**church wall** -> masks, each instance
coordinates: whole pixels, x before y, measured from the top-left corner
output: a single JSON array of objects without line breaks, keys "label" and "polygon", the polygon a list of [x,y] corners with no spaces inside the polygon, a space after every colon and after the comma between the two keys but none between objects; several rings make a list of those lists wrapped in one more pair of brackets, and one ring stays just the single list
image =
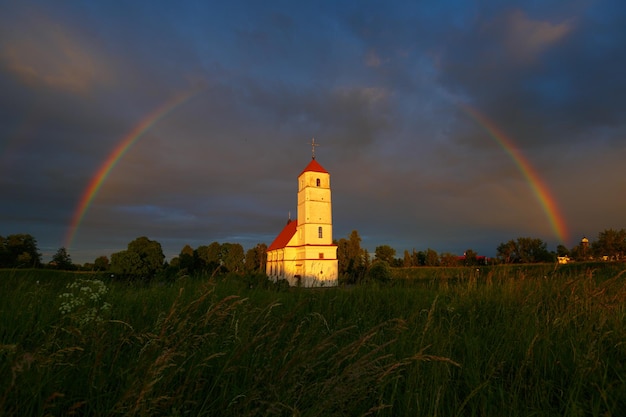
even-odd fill
[{"label": "church wall", "polygon": [[[298,220],[303,222],[320,223],[324,223],[328,224],[332,223],[332,218],[331,207],[330,203],[326,202],[314,201],[306,201],[299,205],[298,206],[299,217]],[[300,211],[302,213],[300,216]]]},{"label": "church wall", "polygon": [[[318,187],[328,189],[330,189],[330,177],[328,173],[308,171],[303,173],[299,177],[299,190],[300,190],[306,187]],[[321,180],[320,181],[320,186],[317,185],[317,179]]]},{"label": "church wall", "polygon": [[[332,244],[332,211],[330,183],[330,177],[328,173],[312,172],[305,172],[299,177],[300,187],[298,194],[298,236],[301,243],[312,244]],[[322,238],[319,237],[319,228],[322,227]]]},{"label": "church wall", "polygon": [[[301,241],[306,242],[310,245],[332,245],[332,224],[313,223],[315,224],[306,224],[301,227],[298,227],[298,234],[302,236]],[[321,226],[322,238],[319,237],[320,233],[320,228]]]},{"label": "church wall", "polygon": [[304,260],[304,266],[305,272],[301,280],[303,286],[309,287],[326,286],[338,286],[338,269],[337,260],[325,259],[314,259],[312,260]]},{"label": "church wall", "polygon": [[332,244],[332,212],[330,182],[330,176],[327,172],[305,171],[298,177],[299,188],[298,197],[297,230],[289,242],[285,247],[268,252],[268,265],[266,269],[269,277],[273,280],[286,279],[290,285],[307,287],[334,286],[338,285],[337,245]]}]

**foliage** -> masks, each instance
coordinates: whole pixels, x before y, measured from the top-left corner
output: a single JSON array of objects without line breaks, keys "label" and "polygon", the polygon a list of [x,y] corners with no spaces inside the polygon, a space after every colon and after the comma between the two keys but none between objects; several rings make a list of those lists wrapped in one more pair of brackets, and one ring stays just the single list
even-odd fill
[{"label": "foliage", "polygon": [[[249,267],[253,268],[257,271],[264,271],[267,248],[265,244],[260,244],[248,251],[249,253],[244,256],[244,250],[241,244],[235,243],[224,243],[212,242],[209,246],[202,245],[194,250],[190,245],[184,245],[178,257],[173,258],[170,264],[170,269],[177,271],[179,275],[204,273],[212,274],[218,272],[222,274],[233,272],[241,274]],[[249,263],[244,265],[244,260]]]},{"label": "foliage", "polygon": [[464,253],[463,260],[463,264],[466,266],[473,266],[478,265],[478,262],[477,253],[471,249],[467,249]]},{"label": "foliage", "polygon": [[405,267],[409,267],[416,266],[418,265],[414,264],[414,256],[407,250],[405,250],[403,256],[403,261],[402,266]]},{"label": "foliage", "polygon": [[[420,278],[394,279],[388,284],[312,290],[259,285],[250,289],[248,278],[233,273],[215,281],[202,274],[165,285],[103,281],[102,275],[43,270],[32,271],[0,270],[0,407],[6,415],[222,415],[226,416],[265,415],[339,416],[344,415],[407,416],[422,415],[592,416],[619,415],[626,407],[624,304],[626,300],[625,265],[616,263],[574,264],[557,267],[544,264],[462,268],[414,268],[391,270],[399,274],[420,274]],[[98,321],[78,322],[71,317],[83,307],[76,307],[69,316],[59,311],[60,297],[77,280],[102,280],[107,289],[98,302],[116,305]]]},{"label": "foliage", "polygon": [[243,264],[245,256],[244,254],[244,250],[241,244],[237,243],[225,243],[221,245],[221,252],[220,250],[222,265],[227,272],[243,272]]},{"label": "foliage", "polygon": [[439,257],[438,253],[434,250],[430,248],[428,248],[425,254],[424,259],[424,265],[427,266],[437,266],[440,264],[439,261]]},{"label": "foliage", "polygon": [[560,244],[558,245],[557,246],[557,256],[562,257],[569,256],[570,254],[570,250],[565,246],[561,244]]},{"label": "foliage", "polygon": [[362,280],[369,265],[369,256],[366,250],[361,247],[361,238],[356,230],[353,230],[347,239],[343,238],[336,242],[337,246],[338,270],[341,280],[345,283],[351,284],[356,283]]},{"label": "foliage", "polygon": [[65,247],[60,247],[57,251],[53,257],[51,263],[56,269],[67,270],[75,270],[76,268],[72,262],[71,258]]},{"label": "foliage", "polygon": [[459,260],[457,255],[447,252],[440,254],[440,258],[439,265],[446,267],[453,267],[459,265]]},{"label": "foliage", "polygon": [[426,253],[423,251],[417,251],[413,250],[413,266],[424,266],[426,263]]},{"label": "foliage", "polygon": [[9,268],[35,268],[41,266],[41,255],[38,248],[36,239],[31,234],[13,234],[5,238],[0,235],[0,267]]},{"label": "foliage", "polygon": [[94,270],[97,271],[105,271],[109,270],[110,266],[110,264],[109,260],[107,256],[100,256],[94,260]]},{"label": "foliage", "polygon": [[596,257],[601,259],[605,257],[611,260],[618,260],[623,259],[626,252],[626,229],[615,230],[611,229],[607,229],[599,233],[598,238],[592,245],[592,250]]},{"label": "foliage", "polygon": [[245,257],[244,266],[245,270],[249,273],[254,272],[265,272],[265,267],[267,260],[267,244],[261,243],[255,246],[247,251]]},{"label": "foliage", "polygon": [[110,270],[115,274],[132,277],[146,279],[150,279],[154,277],[156,273],[163,269],[165,257],[162,250],[160,243],[151,240],[146,237],[139,237],[128,244],[128,249],[123,251],[112,254]]},{"label": "foliage", "polygon": [[388,265],[392,265],[394,262],[396,253],[395,249],[387,245],[382,245],[375,248],[375,260],[386,262]]},{"label": "foliage", "polygon": [[497,249],[497,255],[503,263],[527,263],[548,262],[552,262],[554,257],[547,249],[547,244],[540,239],[537,238],[521,237],[516,240],[511,240],[505,243],[501,243]]},{"label": "foliage", "polygon": [[194,271],[196,264],[195,253],[193,249],[190,245],[185,245],[181,251],[178,258],[179,260],[177,265],[180,269],[184,269],[190,271]]},{"label": "foliage", "polygon": [[201,270],[209,271],[213,271],[217,269],[221,264],[221,245],[217,242],[213,242],[207,246],[201,246],[197,248],[195,252],[200,262],[199,265]]},{"label": "foliage", "polygon": [[386,261],[377,260],[373,262],[366,275],[366,280],[375,282],[384,283],[391,281],[391,270],[389,265]]}]

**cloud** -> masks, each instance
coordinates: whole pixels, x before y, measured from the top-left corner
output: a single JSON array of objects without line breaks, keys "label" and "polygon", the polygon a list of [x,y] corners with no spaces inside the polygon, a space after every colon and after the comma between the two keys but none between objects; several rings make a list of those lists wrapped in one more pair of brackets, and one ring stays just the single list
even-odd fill
[{"label": "cloud", "polygon": [[382,62],[381,59],[374,49],[371,50],[367,52],[365,59],[365,65],[368,67],[373,67],[375,68],[380,66]]},{"label": "cloud", "polygon": [[397,249],[434,247],[437,251],[493,250],[498,243],[524,234],[554,240],[547,218],[515,164],[481,126],[459,109],[459,102],[475,107],[512,139],[550,187],[572,225],[584,225],[587,235],[601,229],[592,217],[618,219],[626,200],[612,203],[623,190],[622,170],[626,82],[620,71],[626,64],[623,2],[563,4],[441,1],[436,3],[399,2],[382,6],[375,2],[277,5],[251,2],[216,5],[200,3],[162,4],[137,1],[111,6],[106,2],[64,3],[47,8],[41,4],[37,15],[22,1],[12,17],[0,16],[0,137],[6,138],[0,159],[0,190],[10,201],[2,207],[2,233],[31,232],[54,252],[88,183],[111,151],[142,119],[176,94],[201,85],[205,90],[152,125],[115,166],[87,212],[71,252],[92,250],[93,258],[123,249],[130,240],[142,235],[161,241],[170,256],[184,245],[241,239],[250,244],[271,241],[282,227],[289,211],[296,216],[296,177],[309,160],[311,136],[320,144],[316,158],[332,175],[336,239],[358,230],[369,248],[388,243]]},{"label": "cloud", "polygon": [[[478,109],[515,140],[522,149],[535,152],[545,148],[587,141],[588,135],[604,126],[616,127],[620,125],[619,109],[623,107],[626,82],[617,72],[626,62],[626,58],[617,51],[626,42],[626,34],[618,22],[624,17],[625,8],[590,11],[556,7],[539,10],[514,8],[481,14],[472,25],[449,32],[447,40],[437,51],[437,81],[452,101],[464,102]],[[456,141],[471,146],[481,146],[480,135],[471,132],[461,116],[453,127],[453,136]],[[606,140],[618,141],[618,136]]]},{"label": "cloud", "polygon": [[571,20],[556,24],[548,21],[529,18],[525,12],[517,8],[509,14],[505,19],[508,32],[505,36],[504,43],[512,57],[514,62],[520,63],[529,63],[533,62],[543,53],[572,32],[573,28],[573,24]]},{"label": "cloud", "polygon": [[85,41],[84,36],[74,33],[60,23],[54,21],[42,15],[31,15],[25,18],[9,23],[13,30],[3,30],[4,39],[0,45],[0,60],[6,69],[23,83],[33,87],[43,86],[64,91],[83,94],[89,92],[96,86],[110,83],[113,76],[105,60],[100,58],[94,50],[94,45]]}]

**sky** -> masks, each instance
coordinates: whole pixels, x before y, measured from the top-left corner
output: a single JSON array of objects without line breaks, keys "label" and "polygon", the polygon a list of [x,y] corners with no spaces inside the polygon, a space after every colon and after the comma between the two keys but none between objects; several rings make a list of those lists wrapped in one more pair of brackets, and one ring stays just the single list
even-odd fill
[{"label": "sky", "polygon": [[495,256],[498,244],[520,237],[541,238],[552,251],[560,244],[572,249],[584,235],[593,240],[602,230],[626,228],[626,3],[621,0],[524,1],[291,1],[167,2],[142,0],[130,2],[62,2],[0,1],[0,236],[27,232],[36,238],[45,263],[63,246],[75,262],[84,263],[126,249],[127,244],[141,235],[159,242],[169,260],[187,244],[194,248],[214,242],[241,243],[246,250],[261,242],[269,245],[297,209],[297,176],[311,159],[311,138],[316,138],[316,159],[331,175],[334,239],[346,238],[356,229],[366,250],[388,244],[398,252],[431,249],[460,255],[469,248],[481,255]]}]

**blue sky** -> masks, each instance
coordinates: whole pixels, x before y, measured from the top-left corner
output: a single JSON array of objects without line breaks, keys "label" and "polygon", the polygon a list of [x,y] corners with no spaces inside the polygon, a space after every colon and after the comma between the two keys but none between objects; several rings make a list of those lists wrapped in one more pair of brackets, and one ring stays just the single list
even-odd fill
[{"label": "blue sky", "polygon": [[593,239],[605,228],[626,228],[626,118],[626,53],[626,4],[620,1],[574,1],[290,2],[10,2],[0,4],[0,235],[30,232],[38,241],[46,262],[62,245],[82,194],[108,155],[144,118],[180,94],[196,92],[192,98],[153,124],[118,161],[92,202],[68,250],[74,261],[82,263],[124,249],[132,239],[144,235],[161,243],[168,258],[176,255],[186,243],[193,247],[214,242],[239,242],[247,248],[259,243],[270,243],[296,208],[297,176],[310,160],[310,139],[318,141],[317,160],[330,172],[333,191],[334,238],[347,237],[352,230],[358,230],[368,250],[387,243],[398,251],[431,249],[459,254],[468,248],[491,257],[500,243],[519,237],[541,237],[553,251],[560,242],[542,205],[513,160],[485,129],[462,110],[469,105],[508,136],[548,188],[569,233],[565,245],[572,248],[584,235]]}]

